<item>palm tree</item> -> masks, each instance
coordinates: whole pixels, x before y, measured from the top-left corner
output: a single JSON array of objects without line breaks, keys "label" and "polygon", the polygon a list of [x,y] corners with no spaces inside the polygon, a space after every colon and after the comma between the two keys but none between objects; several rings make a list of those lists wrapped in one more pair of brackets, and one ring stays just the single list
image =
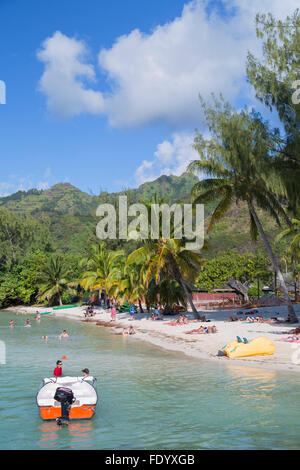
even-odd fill
[{"label": "palm tree", "polygon": [[298,279],[298,284],[300,289],[300,219],[291,219],[292,226],[281,232],[275,239],[276,243],[277,242],[284,238],[293,237],[289,245],[287,252],[287,257],[285,257],[289,260],[292,270],[292,275],[294,279],[295,289],[295,298],[297,293],[297,277]]},{"label": "palm tree", "polygon": [[146,296],[146,302],[147,306],[155,306],[158,302],[158,298],[160,304],[164,306],[164,311],[166,312],[172,309],[172,304],[183,304],[186,308],[186,300],[184,292],[182,288],[178,282],[174,280],[167,278],[162,277],[158,285],[153,278],[149,283],[148,290]]},{"label": "palm tree", "polygon": [[58,300],[60,305],[62,305],[62,295],[64,291],[68,290],[69,284],[67,279],[68,273],[62,257],[60,256],[53,256],[49,258],[46,264],[42,266],[40,272],[38,273],[38,277],[40,281],[39,292],[39,299],[43,301],[46,300],[50,302]]},{"label": "palm tree", "polygon": [[143,276],[143,268],[134,264],[129,264],[131,265],[124,264],[121,271],[116,272],[110,277],[111,283],[111,292],[113,297],[119,297],[122,301],[135,302],[137,299],[139,303],[140,312],[143,313],[142,302],[143,297],[146,295],[147,288]]},{"label": "palm tree", "polygon": [[289,246],[288,250],[288,254],[292,255],[296,258],[300,260],[300,220],[298,219],[291,219],[291,221],[292,225],[280,233],[275,239],[276,243],[277,242],[284,238],[291,237],[292,237],[292,240]]},{"label": "palm tree", "polygon": [[134,263],[138,265],[143,264],[145,267],[145,279],[147,287],[153,278],[158,285],[162,277],[177,281],[183,290],[188,301],[192,309],[195,319],[200,317],[194,305],[191,294],[192,284],[202,263],[202,259],[199,254],[186,249],[184,245],[185,241],[182,239],[176,239],[172,238],[168,239],[160,238],[157,240],[152,240],[129,255],[127,259],[127,265]]},{"label": "palm tree", "polygon": [[87,259],[83,259],[81,263],[86,269],[81,278],[81,285],[85,290],[98,289],[105,292],[105,296],[110,293],[110,290],[113,284],[116,274],[120,272],[122,268],[122,263],[123,251],[108,251],[104,242],[101,243],[92,247],[92,253]]},{"label": "palm tree", "polygon": [[199,151],[200,159],[190,163],[189,171],[198,172],[208,177],[195,185],[192,191],[193,201],[197,203],[205,203],[213,201],[219,201],[213,213],[208,227],[208,231],[212,230],[215,224],[224,217],[233,202],[246,202],[249,211],[251,239],[256,242],[259,232],[263,241],[282,289],[288,309],[288,319],[292,322],[298,322],[287,288],[278,263],[258,215],[257,208],[269,214],[280,226],[282,217],[289,225],[290,221],[276,194],[285,190],[281,186],[276,186],[276,174],[270,164],[274,149],[274,140],[277,133],[269,130],[268,126],[262,122],[258,114],[245,111],[238,113],[228,105],[216,101],[216,108],[210,109],[202,102],[205,118],[212,137],[207,141],[198,133],[195,139],[195,149]]}]

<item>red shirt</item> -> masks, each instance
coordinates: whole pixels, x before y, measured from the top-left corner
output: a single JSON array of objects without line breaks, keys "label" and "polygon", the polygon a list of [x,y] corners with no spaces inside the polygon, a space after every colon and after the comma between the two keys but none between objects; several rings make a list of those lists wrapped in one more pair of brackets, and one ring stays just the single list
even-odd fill
[{"label": "red shirt", "polygon": [[53,375],[57,377],[63,376],[62,375],[62,368],[60,367],[56,367],[54,370]]}]

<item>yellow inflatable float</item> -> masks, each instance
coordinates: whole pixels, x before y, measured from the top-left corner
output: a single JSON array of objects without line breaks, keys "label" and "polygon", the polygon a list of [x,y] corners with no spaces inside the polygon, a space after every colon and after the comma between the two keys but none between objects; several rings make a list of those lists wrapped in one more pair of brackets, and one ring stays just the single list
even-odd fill
[{"label": "yellow inflatable float", "polygon": [[237,340],[231,341],[228,345],[224,346],[221,350],[223,354],[230,358],[235,358],[252,356],[261,355],[270,355],[274,354],[276,349],[274,343],[269,339],[262,336],[249,341],[245,338],[243,338],[243,342],[238,336]]}]

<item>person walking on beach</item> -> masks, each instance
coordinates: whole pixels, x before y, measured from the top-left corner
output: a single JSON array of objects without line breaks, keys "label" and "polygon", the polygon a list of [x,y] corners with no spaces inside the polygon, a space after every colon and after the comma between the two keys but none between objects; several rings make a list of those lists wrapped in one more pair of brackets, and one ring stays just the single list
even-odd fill
[{"label": "person walking on beach", "polygon": [[62,375],[62,365],[63,365],[61,360],[58,360],[56,363],[56,367],[53,372],[53,376],[56,377],[61,377]]},{"label": "person walking on beach", "polygon": [[116,321],[116,308],[115,303],[112,307],[111,312],[111,321]]},{"label": "person walking on beach", "polygon": [[129,311],[130,315],[130,319],[132,322],[135,318],[134,319],[135,312],[135,308],[133,304],[131,306],[130,304],[130,309]]}]

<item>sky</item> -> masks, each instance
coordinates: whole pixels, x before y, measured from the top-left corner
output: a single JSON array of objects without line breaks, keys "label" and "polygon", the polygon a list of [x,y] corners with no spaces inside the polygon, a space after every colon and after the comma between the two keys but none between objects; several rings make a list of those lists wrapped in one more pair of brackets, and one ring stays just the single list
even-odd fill
[{"label": "sky", "polygon": [[6,85],[6,104],[0,104],[0,197],[31,188],[46,189],[59,182],[68,182],[91,194],[98,194],[102,189],[111,192],[134,187],[165,174],[182,175],[190,161],[198,157],[192,146],[196,127],[202,131],[199,94],[208,100],[211,93],[220,93],[236,107],[253,106],[275,122],[277,118],[269,115],[256,100],[251,86],[247,83],[245,74],[247,51],[261,57],[261,44],[255,33],[255,16],[257,12],[270,12],[279,18],[284,18],[298,7],[298,0],[191,0],[153,0],[149,1],[127,0],[0,0],[0,79]]}]

